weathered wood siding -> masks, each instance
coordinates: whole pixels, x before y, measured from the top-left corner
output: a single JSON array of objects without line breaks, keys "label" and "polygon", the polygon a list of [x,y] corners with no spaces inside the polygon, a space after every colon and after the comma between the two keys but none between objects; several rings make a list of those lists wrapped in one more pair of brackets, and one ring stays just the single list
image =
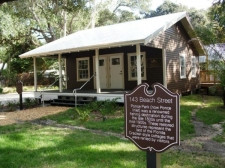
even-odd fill
[{"label": "weathered wood siding", "polygon": [[[156,38],[147,45],[153,47],[166,49],[166,57],[167,77],[166,75],[167,81],[167,87],[173,92],[181,93],[183,92],[194,91],[199,85],[199,74],[200,72],[199,61],[198,57],[196,57],[197,63],[197,70],[196,77],[192,79],[191,70],[191,56],[199,56],[198,55],[198,54],[193,46],[187,42],[190,40],[190,39],[188,35],[185,31],[182,25],[178,21],[178,23],[168,29],[164,32],[162,33]],[[186,78],[181,80],[180,75],[180,62],[179,58],[180,54],[185,54],[186,58]]]}]

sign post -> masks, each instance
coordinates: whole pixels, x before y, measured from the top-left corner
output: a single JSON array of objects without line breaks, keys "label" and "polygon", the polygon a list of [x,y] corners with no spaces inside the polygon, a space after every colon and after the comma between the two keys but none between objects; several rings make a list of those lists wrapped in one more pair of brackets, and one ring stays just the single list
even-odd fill
[{"label": "sign post", "polygon": [[23,108],[22,97],[23,87],[23,83],[20,81],[18,81],[16,86],[16,90],[19,95],[20,109],[21,111]]},{"label": "sign post", "polygon": [[179,95],[170,91],[162,85],[158,83],[153,84],[153,91],[151,95],[148,91],[149,85],[145,83],[140,85],[139,85],[130,93],[125,94],[124,98],[125,102],[125,137],[132,141],[138,148],[147,152],[147,168],[159,167],[160,161],[157,161],[157,154],[166,150],[172,146],[180,144],[180,121],[179,117],[180,113],[179,99]]}]

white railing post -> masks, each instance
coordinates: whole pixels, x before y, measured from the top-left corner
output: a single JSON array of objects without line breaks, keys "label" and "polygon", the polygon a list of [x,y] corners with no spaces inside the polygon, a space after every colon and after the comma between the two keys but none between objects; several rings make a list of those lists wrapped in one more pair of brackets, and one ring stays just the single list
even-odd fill
[{"label": "white railing post", "polygon": [[136,62],[137,66],[137,85],[138,85],[142,83],[142,79],[141,74],[142,73],[141,70],[141,53],[140,44],[136,44],[136,56],[137,60],[136,58],[137,64]]},{"label": "white railing post", "polygon": [[59,69],[59,91],[61,94],[62,90],[62,63],[61,58],[62,60],[62,55],[60,54],[58,55]]},{"label": "white railing post", "polygon": [[97,93],[101,93],[100,83],[99,70],[99,49],[96,49],[95,52],[95,61],[96,75],[96,85]]},{"label": "white railing post", "polygon": [[167,87],[167,77],[166,64],[166,50],[164,49],[162,49],[162,57],[163,71],[163,83],[164,87],[168,88]]},{"label": "white railing post", "polygon": [[33,57],[33,61],[34,71],[34,91],[37,92],[37,68],[36,57]]}]

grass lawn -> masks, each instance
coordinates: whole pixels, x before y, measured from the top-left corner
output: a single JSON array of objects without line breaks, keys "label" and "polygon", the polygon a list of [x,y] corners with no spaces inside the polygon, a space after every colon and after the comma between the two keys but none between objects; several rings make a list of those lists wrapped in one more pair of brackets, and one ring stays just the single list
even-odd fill
[{"label": "grass lawn", "polygon": [[[120,168],[142,168],[146,167],[146,153],[140,150],[131,142],[127,140],[122,140],[112,136],[105,136],[97,134],[94,134],[88,131],[81,131],[43,126],[33,125],[27,123],[0,127],[0,168],[15,168],[28,167],[43,168],[47,167],[62,168]],[[120,133],[124,133],[124,115],[123,108],[119,107],[115,113],[107,116],[107,120],[103,122],[99,113],[93,112],[89,114],[89,120],[82,122],[76,112],[74,108],[72,108],[56,115],[45,117],[45,119],[51,119],[63,124],[83,126],[92,129],[96,129]],[[172,148],[161,154],[161,167],[170,168],[182,167],[197,168],[223,168],[225,164],[225,159],[213,154],[205,153],[189,153],[181,151],[176,151]],[[202,97],[198,95],[187,96],[181,97],[181,105],[180,116],[181,124],[181,139],[183,140],[194,136],[194,127],[191,121],[191,112],[196,108],[202,104]],[[211,97],[207,97],[208,104],[197,112],[197,116],[205,122],[209,120],[210,124],[217,122],[224,121],[224,111],[217,107],[219,99]],[[213,123],[210,115],[212,112],[220,115],[220,120],[214,119]],[[217,140],[224,142],[224,132],[223,136],[217,137]],[[209,113],[209,115],[203,115],[204,112]],[[225,129],[225,124],[223,126]]]},{"label": "grass lawn", "polygon": [[[205,124],[209,125],[216,124],[221,122],[225,122],[225,108],[223,106],[223,102],[221,98],[222,97],[210,96],[205,96],[205,103],[204,108],[199,109],[196,115],[198,119],[205,123]],[[222,125],[223,131],[223,133],[222,134],[215,137],[214,140],[216,140],[218,142],[224,143],[225,141],[225,123]]]},{"label": "grass lawn", "polygon": [[[37,126],[29,124],[20,124],[16,125],[6,126],[0,128],[0,167],[5,168],[15,168],[28,167],[43,168],[48,167],[53,168],[142,168],[146,167],[146,157],[145,152],[141,151],[135,147],[135,145],[129,141],[119,139],[115,137],[93,134],[87,131],[81,131],[57,128]],[[225,165],[225,161],[221,158],[213,155],[198,155],[194,153],[185,153],[168,150],[168,151],[161,154],[161,166],[168,168],[180,167],[201,168],[205,167],[210,168],[210,167],[221,168]]]},{"label": "grass lawn", "polygon": [[195,133],[194,126],[191,122],[191,112],[199,106],[201,106],[202,102],[202,97],[199,95],[188,95],[190,96],[185,96],[181,97],[180,102],[180,130],[181,140],[182,140],[193,137],[194,133]]},{"label": "grass lawn", "polygon": [[197,115],[196,113],[197,118],[198,118],[206,124],[211,125],[211,124],[215,124],[221,122],[225,120],[225,109],[224,107],[222,108],[223,103],[221,97],[211,96],[205,96],[205,103],[204,108],[198,110]]},{"label": "grass lawn", "polygon": [[117,138],[108,136],[101,136],[85,131],[78,131],[47,127],[34,126],[29,124],[18,125],[2,127],[0,137],[0,167],[8,168],[31,167],[66,167],[64,168],[73,167],[83,167],[81,168],[90,167],[94,167],[98,168],[103,167],[125,167],[143,167],[144,158],[144,153],[140,152],[135,146],[127,141],[123,141]]},{"label": "grass lawn", "polygon": [[[83,126],[90,129],[95,129],[119,133],[123,133],[124,131],[124,114],[123,107],[120,107],[114,115],[109,115],[107,120],[103,122],[101,119],[96,119],[95,114],[91,113],[90,114],[89,120],[85,122],[80,122],[77,118],[75,109],[73,108],[59,114],[52,116],[44,117],[47,119],[56,120],[58,123],[65,124]],[[181,127],[180,125],[181,135],[181,140],[188,139],[186,138],[191,138],[194,134],[194,127],[192,123],[191,122],[191,113],[196,107],[201,105],[202,101],[202,100],[201,96],[197,95],[190,95],[192,96],[187,96],[181,97],[180,119]]]}]

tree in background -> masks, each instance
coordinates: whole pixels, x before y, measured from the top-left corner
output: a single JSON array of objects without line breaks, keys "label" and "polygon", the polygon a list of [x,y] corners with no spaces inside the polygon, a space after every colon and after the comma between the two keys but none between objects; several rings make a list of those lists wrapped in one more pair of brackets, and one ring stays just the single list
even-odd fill
[{"label": "tree in background", "polygon": [[[216,68],[215,70],[220,80],[220,83],[223,90],[223,96],[224,108],[225,106],[225,59],[224,55],[225,51],[225,45],[223,44],[216,44],[219,43],[225,43],[225,11],[225,0],[216,0],[218,1],[214,1],[214,3],[212,7],[210,8],[209,15],[211,22],[212,23],[206,26],[208,27],[204,27],[202,34],[203,34],[202,38],[206,44],[207,43],[210,44],[210,49],[214,51],[214,55],[215,59],[218,58],[220,58],[213,62],[211,63],[216,63]],[[216,46],[216,45],[220,45],[220,51],[217,51]]]},{"label": "tree in background", "polygon": [[197,32],[204,44],[208,46],[207,49],[208,50],[211,57],[211,60],[207,63],[209,63],[209,67],[213,67],[213,72],[216,74],[220,81],[220,84],[222,88],[223,92],[223,96],[222,96],[224,104],[224,108],[225,106],[225,59],[223,55],[224,55],[225,51],[225,45],[222,43],[225,43],[225,12],[224,14],[225,8],[225,1],[223,0],[217,0],[216,2],[215,0],[213,5],[209,10],[207,14],[209,20],[210,21],[205,24],[198,27],[198,31]]},{"label": "tree in background", "polygon": [[150,10],[149,12],[145,13],[144,12],[144,17],[147,18],[152,17],[169,14],[173,13],[182,12],[186,11],[189,16],[191,22],[194,28],[197,29],[201,25],[205,25],[207,22],[208,24],[207,11],[203,10],[198,10],[194,8],[189,8],[183,5],[174,3],[168,0],[167,0],[157,8],[155,9],[157,10]]},{"label": "tree in background", "polygon": [[[9,79],[14,79],[15,73],[21,73],[21,71],[29,71],[27,59],[19,59],[18,55],[37,47],[43,44],[48,43],[66,35],[83,29],[127,21],[138,19],[135,14],[148,9],[150,1],[140,0],[138,4],[136,0],[119,0],[113,1],[107,0],[103,1],[89,0],[50,0],[46,1],[40,0],[20,0],[1,4],[0,9],[0,44],[1,42],[0,51],[0,62],[3,62],[3,66],[1,72],[0,77],[4,76],[7,81],[13,81]],[[55,65],[57,61],[39,58],[38,61],[42,63],[38,65],[38,69],[42,69],[42,73],[53,64]],[[8,65],[6,70],[3,71],[6,64]],[[17,69],[17,67],[22,67]]]}]

